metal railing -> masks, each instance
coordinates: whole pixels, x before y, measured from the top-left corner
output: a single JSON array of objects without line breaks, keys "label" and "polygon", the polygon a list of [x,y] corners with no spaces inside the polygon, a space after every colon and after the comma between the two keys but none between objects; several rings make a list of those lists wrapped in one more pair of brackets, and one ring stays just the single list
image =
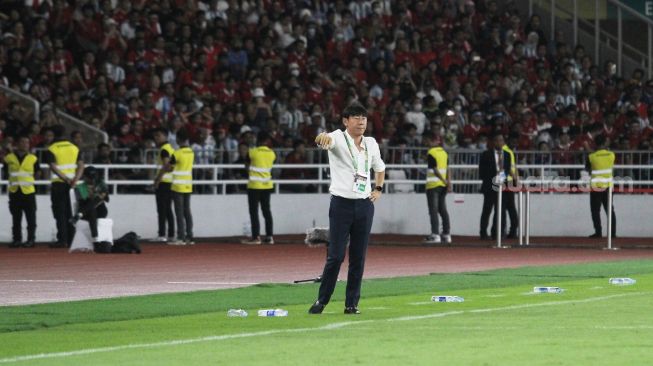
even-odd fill
[{"label": "metal railing", "polygon": [[87,123],[60,110],[56,110],[56,114],[59,121],[66,126],[69,133],[75,130],[80,131],[82,135],[82,146],[79,148],[85,151],[93,151],[96,147],[98,143],[103,142],[107,143],[109,140],[108,134],[106,132]]},{"label": "metal railing", "polygon": [[[526,7],[529,17],[535,13],[548,15],[549,23],[542,22],[543,27],[549,30],[551,39],[554,39],[556,31],[566,28],[571,30],[565,33],[572,45],[582,44],[594,46],[594,63],[600,65],[609,60],[616,62],[619,76],[631,72],[636,68],[641,68],[647,72],[649,78],[653,78],[653,21],[630,7],[617,0],[581,0],[586,7],[590,4],[594,4],[594,14],[586,19],[579,15],[579,0],[528,0],[528,2],[515,2],[517,6]],[[612,15],[616,16],[616,24],[608,18]],[[606,16],[605,20],[601,18],[603,12]],[[605,10],[600,6],[605,3]]]},{"label": "metal railing", "polygon": [[4,85],[0,85],[0,91],[10,100],[18,102],[25,109],[31,113],[27,116],[27,121],[23,122],[39,121],[40,117],[40,105],[38,101],[31,97],[14,90]]},{"label": "metal railing", "polygon": [[[274,166],[272,173],[275,184],[275,193],[327,193],[330,180],[328,164],[279,164]],[[194,192],[200,194],[232,194],[246,192],[247,174],[242,164],[201,164],[193,166]],[[154,176],[158,168],[156,164],[118,164],[114,165],[92,165],[101,170],[105,181],[113,194],[129,194],[150,192]],[[557,182],[573,182],[581,179],[585,166],[580,164],[548,164],[530,165],[517,165],[523,183],[541,186]],[[386,164],[386,193],[400,193],[423,192],[426,178],[426,164]],[[474,164],[450,164],[452,189],[454,193],[477,193],[481,182],[478,176],[478,165]],[[652,184],[653,176],[653,165],[615,165],[614,172],[615,177],[622,177],[635,188],[645,188]],[[0,178],[0,189],[5,192],[8,182],[3,174]],[[49,186],[49,180],[40,179],[35,182],[37,186]],[[49,177],[48,165],[42,164],[43,177]],[[45,193],[47,189],[39,187],[38,192]]]}]

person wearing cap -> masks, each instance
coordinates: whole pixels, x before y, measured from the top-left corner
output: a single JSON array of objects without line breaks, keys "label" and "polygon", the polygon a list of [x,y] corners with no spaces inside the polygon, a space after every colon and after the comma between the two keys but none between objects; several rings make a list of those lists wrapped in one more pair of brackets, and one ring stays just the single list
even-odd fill
[{"label": "person wearing cap", "polygon": [[[442,146],[442,138],[436,135],[431,141],[432,148],[427,151],[427,163],[426,194],[431,227],[431,234],[424,239],[424,243],[429,244],[435,244],[443,242],[451,244],[450,225],[449,216],[446,205],[446,193],[451,190],[450,175],[450,171],[448,168],[448,155]],[[440,236],[438,215],[442,217],[442,237]]]},{"label": "person wearing cap", "polygon": [[586,164],[586,169],[590,174],[590,185],[591,189],[590,194],[590,205],[591,215],[595,232],[588,237],[593,238],[602,238],[602,231],[600,211],[602,205],[607,215],[608,209],[612,210],[612,220],[611,231],[612,237],[616,237],[616,215],[614,211],[614,205],[610,208],[608,208],[609,187],[613,186],[613,170],[615,159],[615,154],[608,150],[608,139],[602,135],[598,135],[595,139],[597,148],[593,153],[589,154]]},{"label": "person wearing cap", "polygon": [[54,142],[49,146],[44,159],[48,163],[52,173],[51,184],[51,198],[53,215],[55,219],[57,228],[56,243],[49,244],[51,248],[57,248],[70,247],[75,233],[75,226],[70,222],[73,215],[70,197],[70,189],[75,187],[82,176],[84,171],[84,164],[79,155],[79,148],[69,141],[63,138],[65,130],[63,126],[59,125],[51,126],[51,129],[55,138]]},{"label": "person wearing cap", "polygon": [[[274,186],[271,173],[276,156],[275,152],[271,149],[272,145],[272,141],[270,135],[263,131],[258,134],[257,141],[258,146],[249,150],[245,165],[248,172],[248,181],[247,188],[248,202],[251,225],[251,238],[242,241],[243,244],[258,245],[262,243],[269,244],[274,244],[273,235],[273,220],[270,208],[270,203],[271,195],[274,190]],[[260,204],[265,221],[265,237],[261,241],[260,234],[259,212],[258,208]]]},{"label": "person wearing cap", "polygon": [[[167,132],[164,128],[159,128],[154,131],[153,136],[155,143],[159,148],[159,152],[157,158],[157,163],[159,170],[154,180],[154,185],[157,211],[158,225],[158,236],[155,240],[159,242],[165,242],[174,240],[175,234],[175,220],[172,207],[173,203],[173,197],[171,188],[173,177],[171,173],[164,170],[164,168],[174,153],[174,149],[167,139]],[[166,235],[166,225],[167,227],[167,238]]]},{"label": "person wearing cap", "polygon": [[[315,139],[316,144],[321,148],[328,151],[331,182],[329,190],[331,194],[329,213],[329,239],[328,252],[317,299],[309,309],[309,314],[320,314],[329,302],[334,291],[341,265],[345,257],[346,248],[349,242],[349,263],[344,314],[360,314],[358,307],[366,253],[375,210],[374,203],[378,201],[382,195],[385,172],[385,164],[381,157],[379,146],[374,137],[363,137],[367,127],[367,111],[359,102],[353,102],[343,110],[342,117],[345,130],[336,130],[330,133],[320,133]],[[375,186],[371,185],[370,169],[375,171]]]},{"label": "person wearing cap", "polygon": [[[19,136],[16,142],[16,148],[4,157],[4,164],[5,176],[9,176],[9,186],[8,190],[9,202],[9,209],[12,216],[12,241],[9,246],[11,248],[16,248],[21,246],[29,248],[34,247],[35,243],[36,217],[36,203],[34,182],[35,173],[39,172],[39,165],[37,157],[29,152],[30,142],[28,136]],[[22,216],[24,212],[27,223],[27,241],[22,244]]]}]

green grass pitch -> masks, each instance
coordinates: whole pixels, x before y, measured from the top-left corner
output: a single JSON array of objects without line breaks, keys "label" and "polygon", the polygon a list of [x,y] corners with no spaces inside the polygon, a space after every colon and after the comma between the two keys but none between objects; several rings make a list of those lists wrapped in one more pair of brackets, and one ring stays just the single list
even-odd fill
[{"label": "green grass pitch", "polygon": [[[356,316],[342,314],[344,283],[339,284],[332,302],[319,317],[306,313],[317,292],[317,285],[261,285],[238,289],[134,297],[0,308],[0,365],[352,365],[647,365],[652,363],[653,315],[653,261],[642,260],[563,266],[529,267],[460,274],[445,274],[364,281],[360,307],[363,314]],[[259,318],[256,309],[281,307],[289,311],[288,318]],[[458,295],[466,298],[464,303],[432,303],[431,295]],[[608,285],[608,277],[629,276],[638,280],[634,286]],[[560,294],[532,294],[532,287],[541,286],[560,286],[566,290]],[[246,318],[228,318],[225,311],[230,308],[245,308],[251,315]]]}]

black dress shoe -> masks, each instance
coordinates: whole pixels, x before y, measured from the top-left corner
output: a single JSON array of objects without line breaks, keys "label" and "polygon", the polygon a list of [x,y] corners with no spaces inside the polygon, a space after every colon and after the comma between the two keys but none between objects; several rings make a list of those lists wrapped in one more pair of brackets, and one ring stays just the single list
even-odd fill
[{"label": "black dress shoe", "polygon": [[35,247],[35,243],[34,240],[28,240],[22,244],[22,247],[27,248],[31,248]]},{"label": "black dress shoe", "polygon": [[491,239],[489,235],[485,234],[481,234],[480,236],[480,240],[489,240]]},{"label": "black dress shoe", "polygon": [[506,238],[509,239],[515,239],[517,238],[517,234],[512,232],[508,234]]},{"label": "black dress shoe", "polygon": [[590,234],[589,238],[600,238],[602,237],[601,233],[595,233],[591,235]]},{"label": "black dress shoe", "polygon": [[319,301],[316,301],[310,308],[308,312],[310,314],[321,314],[323,311],[325,307],[325,305],[320,303]]},{"label": "black dress shoe", "polygon": [[357,307],[346,307],[344,310],[344,314],[361,314],[361,313]]},{"label": "black dress shoe", "polygon": [[9,245],[9,248],[19,248],[21,246],[21,242],[17,240],[12,241]]},{"label": "black dress shoe", "polygon": [[53,243],[49,244],[49,248],[65,248],[66,246],[66,244],[65,243],[55,242],[57,243]]}]

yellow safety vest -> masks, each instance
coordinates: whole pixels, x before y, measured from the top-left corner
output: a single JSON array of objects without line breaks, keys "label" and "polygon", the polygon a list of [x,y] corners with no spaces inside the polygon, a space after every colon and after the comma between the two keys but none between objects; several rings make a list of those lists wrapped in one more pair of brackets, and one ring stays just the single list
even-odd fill
[{"label": "yellow safety vest", "polygon": [[34,179],[34,166],[37,161],[37,157],[33,154],[27,153],[22,162],[19,161],[18,157],[13,153],[9,153],[4,159],[4,160],[8,167],[9,175],[9,193],[15,193],[18,191],[19,187],[23,194],[35,194]]},{"label": "yellow safety vest", "polygon": [[601,149],[589,155],[589,159],[591,168],[591,188],[607,188],[613,185],[613,168],[615,159],[615,155],[613,152],[603,149]]},{"label": "yellow safety vest", "polygon": [[194,151],[189,147],[182,147],[174,152],[175,165],[172,174],[172,183],[171,190],[180,193],[192,193],[192,173],[194,158]]},{"label": "yellow safety vest", "polygon": [[[428,155],[433,157],[436,162],[436,168],[439,172],[443,179],[447,180],[448,153],[441,147],[435,147],[428,150]],[[427,170],[426,188],[427,190],[439,187],[445,187],[446,185],[445,181],[440,180],[436,175],[432,168]]]},{"label": "yellow safety vest", "polygon": [[[504,145],[502,149],[504,151],[508,153],[510,157],[510,171],[513,175],[517,175],[516,163],[515,156],[514,152],[506,145]],[[507,182],[508,180],[509,182],[513,180],[513,178],[510,174],[507,178]],[[503,171],[503,167],[501,167],[502,172]]]},{"label": "yellow safety vest", "polygon": [[266,146],[260,146],[255,148],[249,149],[249,157],[250,161],[249,170],[249,180],[247,186],[248,189],[272,189],[274,185],[272,181],[272,177],[271,172],[276,156],[275,152]]},{"label": "yellow safety vest", "polygon": [[[159,151],[159,155],[157,156],[157,160],[158,168],[161,169],[163,168],[163,162],[161,158],[161,152],[164,151],[168,152],[170,158],[171,157],[173,156],[175,151],[171,144],[169,143],[164,143],[166,144],[162,145]],[[172,173],[165,173],[162,177],[161,182],[166,183],[171,183],[173,179],[173,177]]]},{"label": "yellow safety vest", "polygon": [[[68,141],[59,141],[50,145],[48,149],[54,156],[55,160],[54,162],[57,167],[64,175],[70,179],[74,178],[76,173],[78,156],[79,150],[77,146]],[[61,178],[54,173],[52,173],[51,182],[64,182]]]}]

